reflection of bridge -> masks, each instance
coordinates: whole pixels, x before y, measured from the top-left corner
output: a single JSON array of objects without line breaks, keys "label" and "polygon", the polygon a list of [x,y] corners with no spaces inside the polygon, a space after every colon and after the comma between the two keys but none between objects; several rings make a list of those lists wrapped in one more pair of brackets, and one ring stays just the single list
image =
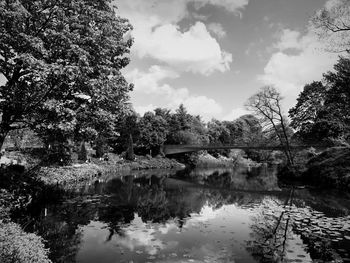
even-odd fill
[{"label": "reflection of bridge", "polygon": [[[181,153],[194,152],[202,150],[214,150],[231,149],[254,150],[282,150],[286,148],[282,146],[258,146],[236,145],[183,145],[179,144],[181,145],[164,145],[163,148],[163,153],[166,155],[178,154]],[[292,145],[289,147],[293,150],[297,150],[308,149],[308,148],[313,147],[318,149],[322,149],[327,148],[327,146],[321,145]]]}]

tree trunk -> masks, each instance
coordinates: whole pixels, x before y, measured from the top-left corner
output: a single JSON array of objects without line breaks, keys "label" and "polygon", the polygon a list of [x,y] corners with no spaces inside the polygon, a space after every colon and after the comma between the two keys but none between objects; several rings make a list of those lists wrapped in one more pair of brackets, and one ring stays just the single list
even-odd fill
[{"label": "tree trunk", "polygon": [[0,128],[0,149],[1,151],[6,137],[8,133],[9,132],[5,130]]},{"label": "tree trunk", "polygon": [[6,135],[3,135],[1,132],[0,135],[0,150],[1,152],[2,148]]},{"label": "tree trunk", "polygon": [[126,152],[126,159],[132,161],[136,158],[135,157],[133,147],[133,139],[131,133],[129,136],[128,148]]}]

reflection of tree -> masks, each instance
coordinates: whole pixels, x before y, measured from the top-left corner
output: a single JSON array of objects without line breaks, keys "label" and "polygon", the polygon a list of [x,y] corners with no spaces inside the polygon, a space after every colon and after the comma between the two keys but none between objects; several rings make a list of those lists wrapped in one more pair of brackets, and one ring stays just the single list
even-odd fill
[{"label": "reflection of tree", "polygon": [[52,252],[50,257],[56,262],[73,262],[81,242],[81,227],[88,225],[92,221],[100,221],[108,226],[109,233],[106,237],[107,243],[115,235],[124,236],[124,226],[132,221],[137,213],[143,221],[165,223],[169,220],[175,219],[180,228],[193,213],[200,213],[204,205],[217,209],[224,205],[235,204],[241,206],[251,206],[256,200],[260,200],[261,196],[248,193],[236,192],[225,188],[225,182],[232,180],[233,176],[229,173],[223,173],[224,180],[220,181],[222,171],[213,175],[212,182],[216,181],[222,186],[221,189],[208,187],[198,187],[194,184],[176,184],[177,180],[172,180],[173,184],[169,184],[169,178],[150,175],[144,177],[126,176],[113,179],[105,183],[96,183],[65,194],[68,201],[48,207],[48,213],[45,217],[41,206],[36,215],[31,215],[33,222],[29,224],[26,230],[37,232],[47,240]]},{"label": "reflection of tree", "polygon": [[223,188],[231,186],[232,180],[232,173],[227,172],[221,173],[220,173],[217,171],[216,171],[206,178],[205,179],[204,181],[206,185],[213,186]]},{"label": "reflection of tree", "polygon": [[[260,213],[253,218],[253,224],[251,225],[252,233],[251,235],[253,240],[247,242],[247,248],[253,256],[257,258],[261,262],[283,262],[285,256],[287,243],[288,238],[292,230],[291,221],[290,223],[291,213],[290,209],[291,207],[294,190],[291,191],[290,195],[283,206],[273,200],[271,200],[265,205]],[[279,215],[277,211],[280,211]]]},{"label": "reflection of tree", "polygon": [[169,202],[167,198],[166,193],[162,188],[154,187],[144,187],[146,188],[140,196],[137,203],[137,211],[139,215],[143,221],[164,222],[170,218],[168,206]]},{"label": "reflection of tree", "polygon": [[[278,184],[277,173],[276,167],[259,166],[250,168],[244,167],[236,167],[235,169],[223,170],[214,170],[212,173],[203,175],[199,174],[195,177],[191,177],[186,179],[198,184],[210,187],[225,189],[249,190],[254,191],[272,191],[279,190]],[[183,179],[185,177],[182,175]]]},{"label": "reflection of tree", "polygon": [[50,254],[49,257],[55,262],[74,262],[81,240],[81,234],[79,230],[79,226],[86,225],[93,219],[97,208],[97,204],[90,202],[82,202],[86,199],[77,198],[75,202],[60,204],[53,206],[49,206],[48,209],[33,209],[31,216],[30,214],[31,219],[27,218],[22,218],[30,223],[25,224],[25,230],[28,231],[37,233],[45,239],[50,250]]}]

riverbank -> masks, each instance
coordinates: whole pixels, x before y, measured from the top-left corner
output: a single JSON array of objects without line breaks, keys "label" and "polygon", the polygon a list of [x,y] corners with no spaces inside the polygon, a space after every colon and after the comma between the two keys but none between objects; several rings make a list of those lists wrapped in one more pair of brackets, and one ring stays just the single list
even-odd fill
[{"label": "riverbank", "polygon": [[310,159],[306,166],[306,170],[302,173],[301,177],[305,180],[310,184],[316,186],[327,188],[334,188],[350,192],[350,147],[334,147],[328,149],[320,154]]},{"label": "riverbank", "polygon": [[11,211],[20,207],[23,200],[28,198],[23,195],[17,195],[4,189],[0,189],[0,262],[5,263],[10,263],[14,262],[23,263],[29,262],[38,263],[51,263],[49,256],[49,249],[45,247],[45,242],[43,238],[34,233],[25,232],[23,228],[19,224],[12,222],[10,215]]},{"label": "riverbank", "polygon": [[284,182],[295,185],[303,184],[313,188],[333,190],[350,192],[350,147],[331,147],[320,153],[310,156],[306,153],[303,154],[303,159],[299,156],[298,160],[293,167],[287,166],[281,166],[279,173],[279,179]]},{"label": "riverbank", "polygon": [[117,163],[113,161],[104,161],[88,163],[75,164],[67,166],[47,167],[40,167],[38,174],[39,178],[46,184],[57,184],[88,180],[94,178],[98,178],[102,176],[117,174],[124,171],[158,169],[184,169],[185,165],[180,163],[173,159],[158,157],[154,158],[139,156],[133,161],[128,161],[124,160]]}]

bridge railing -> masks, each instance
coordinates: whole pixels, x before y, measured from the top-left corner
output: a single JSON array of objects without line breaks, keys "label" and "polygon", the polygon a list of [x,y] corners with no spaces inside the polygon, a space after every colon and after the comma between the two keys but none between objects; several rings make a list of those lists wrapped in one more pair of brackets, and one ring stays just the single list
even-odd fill
[{"label": "bridge railing", "polygon": [[[171,154],[183,153],[188,152],[193,152],[203,150],[236,149],[249,150],[247,149],[256,150],[282,150],[286,148],[286,146],[280,145],[232,145],[234,144],[226,145],[214,144],[198,145],[181,144],[177,145],[163,145],[163,151],[166,155]],[[291,145],[290,148],[295,150],[298,149],[307,149],[313,147],[313,148],[322,149],[330,147],[329,145],[313,144],[315,145]]]}]

